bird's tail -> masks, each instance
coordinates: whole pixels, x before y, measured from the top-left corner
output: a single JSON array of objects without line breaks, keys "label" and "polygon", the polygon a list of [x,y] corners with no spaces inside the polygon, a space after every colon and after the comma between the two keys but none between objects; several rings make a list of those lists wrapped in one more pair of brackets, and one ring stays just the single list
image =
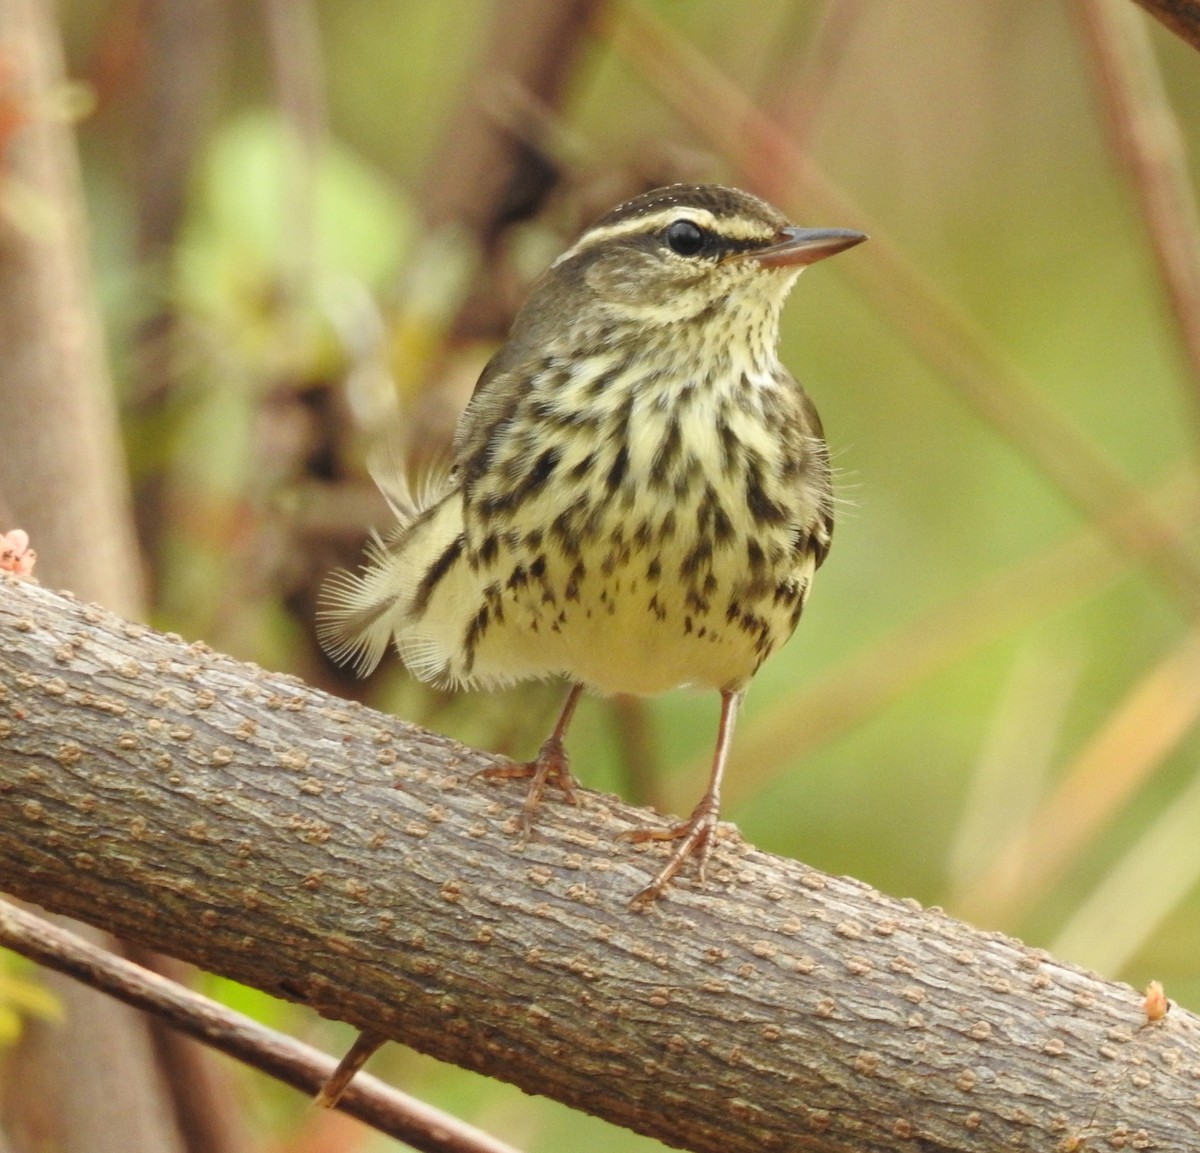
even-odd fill
[{"label": "bird's tail", "polygon": [[461,498],[446,472],[430,477],[414,496],[393,456],[372,461],[371,472],[399,522],[385,536],[374,532],[367,544],[364,560],[358,571],[337,570],[326,579],[320,594],[316,622],[318,638],[325,652],[337,662],[351,664],[362,677],[375,670],[393,638],[405,663],[423,680],[441,679],[445,675],[443,659],[430,653],[418,636],[428,594],[424,586],[443,559],[462,546]]}]

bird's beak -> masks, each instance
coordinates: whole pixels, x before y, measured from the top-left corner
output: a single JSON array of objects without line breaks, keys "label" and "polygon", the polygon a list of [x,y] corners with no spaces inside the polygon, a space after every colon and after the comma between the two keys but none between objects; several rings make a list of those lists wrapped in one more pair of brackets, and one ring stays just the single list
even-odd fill
[{"label": "bird's beak", "polygon": [[841,252],[860,243],[868,238],[865,234],[853,230],[837,229],[806,229],[795,227],[785,227],[776,243],[745,255],[765,268],[803,267]]}]

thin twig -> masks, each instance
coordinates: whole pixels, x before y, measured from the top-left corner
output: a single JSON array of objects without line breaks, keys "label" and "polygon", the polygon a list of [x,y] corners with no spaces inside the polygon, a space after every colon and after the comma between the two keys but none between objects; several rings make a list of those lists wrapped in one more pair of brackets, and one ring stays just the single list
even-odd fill
[{"label": "thin twig", "polygon": [[359,1034],[346,1054],[342,1057],[333,1073],[322,1086],[314,1099],[314,1104],[324,1108],[334,1108],[345,1093],[348,1086],[369,1060],[387,1041],[386,1035],[365,1031]]},{"label": "thin twig", "polygon": [[1191,403],[1196,435],[1200,440],[1200,221],[1182,131],[1167,96],[1144,18],[1125,0],[1083,0],[1077,7],[1085,41],[1094,62],[1107,125],[1117,153],[1127,171],[1158,266],[1159,272],[1190,366]]},{"label": "thin twig", "polygon": [[1139,5],[1194,48],[1200,50],[1200,2],[1196,0],[1135,0]]},{"label": "thin twig", "polygon": [[[5,901],[0,901],[0,945],[161,1019],[190,1036],[307,1094],[315,1095],[334,1073],[338,1063],[320,1051],[265,1027],[197,993],[104,950]],[[517,1153],[513,1148],[468,1125],[394,1089],[362,1073],[345,1090],[336,1107],[384,1133],[428,1153]]]}]

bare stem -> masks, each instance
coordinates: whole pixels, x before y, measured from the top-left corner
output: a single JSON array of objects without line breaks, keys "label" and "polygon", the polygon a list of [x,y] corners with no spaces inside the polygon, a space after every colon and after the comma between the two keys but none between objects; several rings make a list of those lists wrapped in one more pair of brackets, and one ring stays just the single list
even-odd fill
[{"label": "bare stem", "polygon": [[[318,1050],[276,1032],[189,989],[103,949],[8,902],[0,900],[0,944],[36,962],[165,1021],[174,1028],[307,1094],[315,1094],[335,1072],[338,1063]],[[511,1147],[366,1075],[360,1075],[343,1091],[336,1108],[425,1153],[517,1153]]]},{"label": "bare stem", "polygon": [[1078,6],[1084,37],[1095,66],[1102,103],[1114,148],[1129,176],[1190,368],[1191,404],[1197,439],[1200,443],[1200,224],[1182,131],[1168,99],[1143,17],[1125,0],[1083,0]]}]

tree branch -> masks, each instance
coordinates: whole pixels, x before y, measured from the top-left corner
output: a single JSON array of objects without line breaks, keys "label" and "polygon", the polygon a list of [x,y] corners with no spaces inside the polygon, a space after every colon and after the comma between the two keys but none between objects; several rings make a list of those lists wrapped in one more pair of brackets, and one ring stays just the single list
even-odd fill
[{"label": "tree branch", "polygon": [[[278,1033],[183,986],[90,943],[7,902],[0,900],[0,945],[155,1016],[192,1037],[312,1096],[334,1071],[337,1062],[314,1048]],[[337,1108],[426,1153],[516,1153],[512,1148],[366,1075],[360,1075],[339,1100]]]},{"label": "tree branch", "polygon": [[1139,995],[996,934],[981,933],[940,913],[754,850],[730,831],[721,837],[702,892],[681,884],[651,911],[635,915],[625,904],[651,876],[661,847],[620,844],[614,836],[648,815],[591,792],[578,807],[550,803],[525,849],[513,837],[519,807],[514,789],[469,779],[494,759],[403,723],[10,578],[0,579],[0,887],[211,970],[697,1152],[785,1149],[828,1151],[1083,1149],[1081,1142],[1179,1150],[1193,1144],[1200,1062],[1200,1020],[1178,1009],[1150,1024]]}]

